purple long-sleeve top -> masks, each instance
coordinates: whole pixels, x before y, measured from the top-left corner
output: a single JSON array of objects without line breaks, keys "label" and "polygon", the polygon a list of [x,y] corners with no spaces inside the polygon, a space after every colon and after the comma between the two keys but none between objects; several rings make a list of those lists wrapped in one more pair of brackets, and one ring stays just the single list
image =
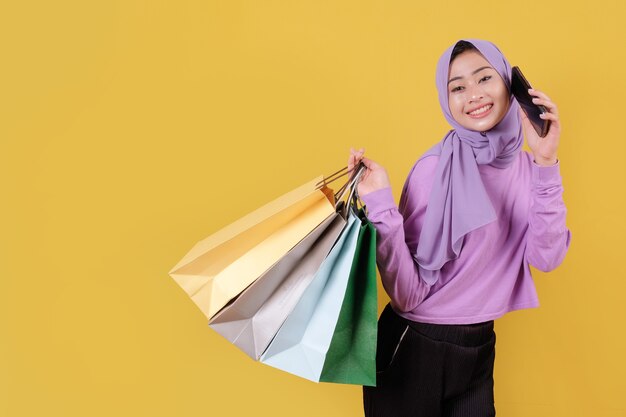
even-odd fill
[{"label": "purple long-sleeve top", "polygon": [[416,163],[407,177],[398,206],[394,201],[391,188],[387,187],[361,196],[361,200],[366,205],[369,219],[377,229],[377,264],[383,285],[396,312],[409,320],[440,324],[467,324],[493,320],[512,310],[539,307],[539,302],[529,265],[547,273],[561,264],[570,245],[571,233],[566,226],[566,208],[562,198],[563,190],[559,162],[552,166],[541,166],[535,163],[530,153],[522,150],[513,163],[503,170],[489,165],[478,165],[480,175],[497,215],[497,220],[467,234],[459,257],[443,266],[440,280],[431,286],[421,279],[413,255],[416,251],[439,156],[427,156]]}]

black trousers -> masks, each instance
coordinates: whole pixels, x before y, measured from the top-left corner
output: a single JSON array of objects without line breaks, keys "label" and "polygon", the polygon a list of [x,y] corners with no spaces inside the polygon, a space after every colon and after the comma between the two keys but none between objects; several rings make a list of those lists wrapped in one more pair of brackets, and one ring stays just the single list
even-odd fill
[{"label": "black trousers", "polygon": [[377,373],[377,387],[363,386],[364,411],[366,417],[381,416],[406,417],[410,416],[429,417],[441,416],[450,417],[480,417],[495,416],[493,371],[495,359],[495,344],[496,338],[493,321],[466,325],[443,325],[414,322],[403,318],[394,312],[388,303],[378,321],[378,341],[376,361]]}]

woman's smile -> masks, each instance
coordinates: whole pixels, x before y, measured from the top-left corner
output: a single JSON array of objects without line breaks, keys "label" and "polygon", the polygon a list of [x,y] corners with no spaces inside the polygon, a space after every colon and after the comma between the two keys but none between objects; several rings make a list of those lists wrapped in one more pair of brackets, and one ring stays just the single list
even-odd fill
[{"label": "woman's smile", "polygon": [[468,113],[469,116],[473,118],[480,118],[484,117],[490,113],[493,106],[492,104],[487,104],[483,106],[482,106],[476,110],[469,112]]}]

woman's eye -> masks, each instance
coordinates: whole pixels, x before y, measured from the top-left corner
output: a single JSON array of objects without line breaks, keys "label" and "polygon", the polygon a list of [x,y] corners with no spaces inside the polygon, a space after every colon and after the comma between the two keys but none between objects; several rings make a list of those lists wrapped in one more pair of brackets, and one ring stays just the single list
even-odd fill
[{"label": "woman's eye", "polygon": [[454,88],[450,91],[453,92],[457,91],[463,87],[460,86],[458,86]]},{"label": "woman's eye", "polygon": [[484,80],[488,80],[492,77],[490,76],[486,76],[482,78],[481,81]]}]

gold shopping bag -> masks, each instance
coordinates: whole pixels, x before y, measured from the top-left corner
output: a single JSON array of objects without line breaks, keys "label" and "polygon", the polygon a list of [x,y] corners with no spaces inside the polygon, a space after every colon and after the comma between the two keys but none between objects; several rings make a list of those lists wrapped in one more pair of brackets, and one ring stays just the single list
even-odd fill
[{"label": "gold shopping bag", "polygon": [[178,283],[205,315],[209,319],[259,277],[299,242],[326,219],[335,213],[335,204],[333,192],[326,185],[328,181],[322,175],[263,206],[197,243],[168,274]]}]

